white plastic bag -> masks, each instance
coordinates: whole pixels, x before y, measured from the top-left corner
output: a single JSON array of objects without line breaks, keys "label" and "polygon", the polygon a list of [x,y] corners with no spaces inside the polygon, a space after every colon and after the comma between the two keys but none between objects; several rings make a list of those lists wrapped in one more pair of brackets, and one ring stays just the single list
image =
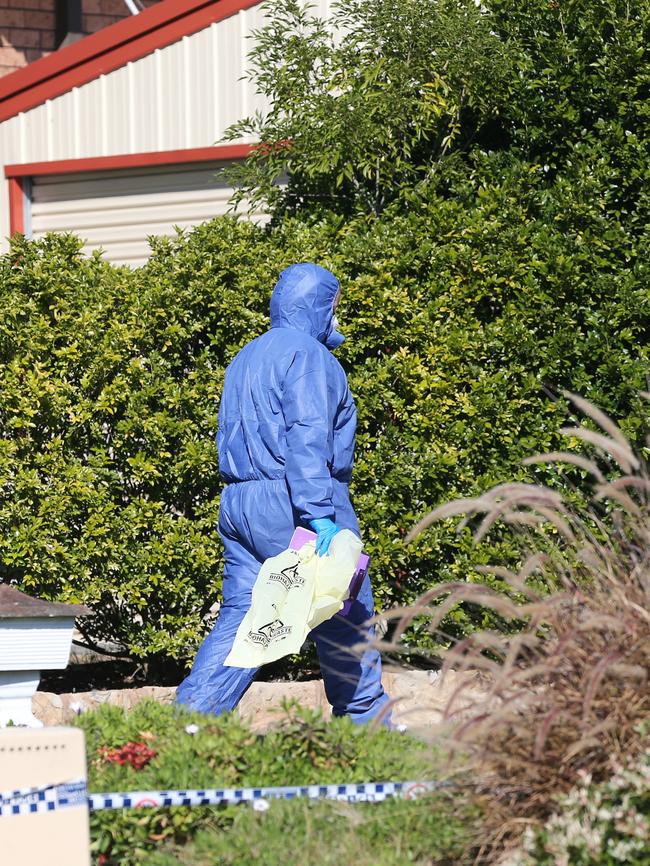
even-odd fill
[{"label": "white plastic bag", "polygon": [[276,660],[286,655],[299,652],[309,631],[341,610],[349,591],[349,586],[362,550],[362,541],[351,530],[341,530],[332,540],[328,555],[320,557],[315,554],[315,544],[311,542],[296,550],[290,548],[264,562],[253,587],[251,607],[240,625],[231,651],[224,663],[227,667],[256,667]]}]

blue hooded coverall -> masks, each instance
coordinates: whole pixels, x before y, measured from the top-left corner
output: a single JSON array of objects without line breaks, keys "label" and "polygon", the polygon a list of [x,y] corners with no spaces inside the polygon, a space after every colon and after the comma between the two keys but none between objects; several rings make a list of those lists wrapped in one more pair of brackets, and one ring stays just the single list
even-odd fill
[{"label": "blue hooded coverall", "polygon": [[[215,627],[201,645],[190,673],[178,688],[176,702],[200,711],[217,714],[235,708],[254,678],[256,670],[223,666],[232,645],[238,628],[251,603],[252,588],[264,560],[287,549],[295,527],[318,518],[328,518],[359,535],[359,526],[349,498],[357,411],[343,369],[330,350],[344,342],[333,323],[333,305],[340,285],[332,273],[313,263],[290,266],[281,275],[271,297],[271,329],[245,346],[227,368],[220,407],[217,439],[220,471],[226,485],[221,496],[219,530],[225,549],[223,600]],[[336,716],[347,715],[355,722],[365,723],[379,714],[388,722],[388,697],[382,688],[380,654],[369,647],[363,654],[351,649],[373,633],[364,623],[375,613],[370,583],[367,577],[347,617],[337,615],[310,632],[317,648],[326,694]]]}]

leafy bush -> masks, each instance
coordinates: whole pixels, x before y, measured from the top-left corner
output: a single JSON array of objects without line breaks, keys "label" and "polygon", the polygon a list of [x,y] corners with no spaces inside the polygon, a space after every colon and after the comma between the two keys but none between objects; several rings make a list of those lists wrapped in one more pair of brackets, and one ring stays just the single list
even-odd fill
[{"label": "leafy bush", "polygon": [[650,748],[643,753],[627,761],[625,765],[617,768],[613,776],[605,782],[597,785],[592,784],[588,774],[584,774],[578,785],[558,805],[558,810],[549,820],[544,828],[536,832],[529,830],[526,834],[523,851],[515,853],[503,866],[618,866],[623,863],[632,866],[644,866],[647,862],[650,845]]},{"label": "leafy bush", "polygon": [[[293,262],[312,259],[334,270],[344,287],[340,316],[349,339],[339,350],[357,400],[359,420],[353,494],[373,564],[378,607],[412,603],[434,580],[482,581],[505,590],[500,577],[481,575],[474,566],[500,559],[514,565],[519,552],[505,532],[474,548],[470,534],[440,524],[408,549],[402,539],[419,515],[456,496],[471,496],[508,478],[531,481],[536,470],[519,466],[524,455],[557,447],[558,418],[566,412],[562,388],[581,393],[617,417],[630,440],[641,446],[649,422],[637,392],[647,384],[650,325],[650,201],[647,195],[647,79],[646,4],[494,0],[488,15],[472,3],[360,2],[344,6],[354,25],[350,47],[367,40],[332,116],[341,118],[349,101],[359,122],[318,127],[350,162],[344,176],[364,179],[363,148],[347,148],[346,135],[372,139],[371,123],[384,127],[385,111],[364,115],[364,107],[422,85],[404,65],[405,44],[413,47],[414,73],[432,75],[426,54],[442,32],[440,51],[450,60],[447,107],[412,151],[396,133],[405,126],[398,106],[389,130],[401,155],[385,167],[386,202],[378,219],[359,214],[353,181],[343,183],[353,199],[300,207],[266,231],[223,217],[171,240],[155,240],[149,264],[134,273],[82,255],[75,238],[51,236],[34,244],[16,238],[10,253],[0,258],[0,577],[40,596],[90,603],[95,616],[81,623],[89,642],[107,638],[150,660],[188,659],[205,632],[221,584],[222,550],[215,531],[220,488],[213,437],[223,371],[240,346],[266,329],[269,294],[281,268]],[[326,99],[326,87],[298,90],[279,51],[276,25],[260,52],[276,52],[261,85],[296,92],[290,115],[304,123],[304,160],[330,153],[308,124],[318,116],[300,108],[302,98]],[[449,612],[443,641],[501,620],[468,602]],[[336,188],[328,156],[322,175],[293,171],[295,182]],[[581,479],[582,469],[558,468],[550,485],[568,492]],[[455,115],[465,130],[439,161],[442,138]],[[300,34],[281,38],[289,58],[321,49],[300,42]],[[408,637],[415,649],[433,641],[424,624],[415,624]],[[323,75],[351,53],[344,43],[321,69]],[[479,49],[492,30],[500,35],[499,49]],[[472,114],[457,113],[463,87]],[[477,73],[477,88],[463,77],[465,64]],[[440,167],[431,177],[421,146]],[[463,42],[464,15],[471,23],[472,40]],[[270,119],[283,117],[281,100]]]},{"label": "leafy bush", "polygon": [[551,178],[566,171],[588,183],[594,171],[608,175],[607,196],[610,210],[630,213],[647,184],[648,87],[650,10],[645,0],[577,0],[567,3],[544,0],[372,0],[340,0],[333,10],[336,33],[295,0],[273,0],[266,5],[269,22],[258,34],[252,53],[252,77],[270,109],[233,125],[225,138],[237,140],[243,135],[262,143],[244,164],[226,173],[241,189],[241,195],[254,203],[267,202],[277,214],[298,212],[379,213],[393,200],[405,207],[422,186],[432,183],[446,190],[450,168],[480,152],[509,152],[541,168]]},{"label": "leafy bush", "polygon": [[[556,188],[551,198],[536,174],[520,165],[484,186],[486,175],[458,179],[457,198],[433,197],[373,223],[329,221],[308,226],[292,220],[269,234],[228,219],[214,221],[175,241],[158,241],[149,265],[133,273],[81,256],[76,239],[52,237],[36,244],[18,240],[0,263],[0,543],[1,577],[44,597],[90,602],[96,616],[83,626],[91,639],[110,638],[143,655],[187,656],[205,631],[205,618],[220,586],[221,546],[215,531],[219,490],[213,434],[223,369],[240,346],[266,328],[268,297],[278,271],[292,260],[314,259],[332,267],[344,284],[341,319],[349,338],[340,353],[358,403],[359,423],[353,493],[373,562],[379,606],[412,602],[433,580],[475,576],[471,538],[442,525],[409,550],[401,541],[418,514],[455,495],[471,495],[510,476],[531,478],[518,464],[527,452],[554,448],[563,405],[546,396],[564,387],[581,391],[622,417],[626,434],[638,440],[647,424],[639,396],[648,366],[648,242],[631,237],[585,190]],[[453,613],[447,626],[452,634],[465,631],[482,618],[471,609]],[[557,484],[572,485],[577,475],[558,472]],[[488,545],[478,550],[478,563],[493,556]],[[502,538],[501,554],[507,559],[516,555]]]},{"label": "leafy bush", "polygon": [[[318,784],[423,778],[432,772],[431,752],[412,739],[383,729],[373,732],[343,719],[326,723],[317,712],[302,711],[288,704],[281,726],[262,736],[254,734],[236,716],[229,714],[214,718],[145,700],[129,712],[108,705],[79,717],[77,723],[86,733],[90,792]],[[108,866],[113,863],[128,866],[144,862],[160,842],[183,843],[201,827],[214,822],[223,830],[235,819],[234,808],[178,808],[170,809],[148,809],[144,811],[99,812],[91,816],[92,850]],[[140,756],[145,749],[149,760],[115,760],[116,754]]]},{"label": "leafy bush", "polygon": [[226,176],[240,187],[237,199],[245,198],[254,206],[264,203],[277,213],[330,209],[340,214],[360,211],[377,215],[395,198],[433,175],[446,154],[481,138],[511,94],[517,52],[492,29],[493,21],[471,0],[458,2],[422,0],[347,0],[334,6],[331,21],[322,21],[298,0],[274,0],[265,4],[269,23],[257,33],[251,56],[251,76],[270,108],[266,115],[258,114],[232,125],[225,139],[261,141],[244,164],[227,169]]},{"label": "leafy bush", "polygon": [[[445,711],[451,722],[451,749],[475,758],[478,796],[485,806],[487,863],[501,863],[501,847],[518,841],[525,826],[534,828],[528,842],[542,857],[529,862],[584,866],[589,863],[642,862],[647,856],[647,776],[647,728],[650,717],[650,581],[650,481],[647,470],[616,425],[600,411],[577,396],[572,400],[589,415],[589,423],[562,432],[592,449],[593,457],[572,453],[539,455],[528,462],[562,462],[582,467],[594,481],[596,491],[589,512],[577,511],[563,495],[542,485],[502,484],[478,497],[442,505],[420,523],[413,533],[423,531],[430,522],[463,514],[465,521],[475,522],[477,539],[499,524],[514,528],[523,552],[518,570],[492,564],[484,569],[500,575],[508,587],[508,595],[461,583],[435,586],[401,619],[398,634],[413,615],[426,616],[435,631],[448,609],[462,600],[489,607],[506,620],[515,620],[521,627],[512,637],[482,630],[456,643],[445,652],[444,670],[481,669],[487,676],[487,692],[477,698],[459,687]],[[554,590],[540,595],[530,577],[540,573]],[[619,770],[641,755],[629,772]],[[562,813],[553,818],[561,799]]]}]

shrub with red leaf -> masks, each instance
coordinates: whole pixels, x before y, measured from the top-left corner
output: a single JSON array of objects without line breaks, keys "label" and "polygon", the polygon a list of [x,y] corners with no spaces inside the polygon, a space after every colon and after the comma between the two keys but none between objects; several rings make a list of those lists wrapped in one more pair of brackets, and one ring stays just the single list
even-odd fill
[{"label": "shrub with red leaf", "polygon": [[98,749],[100,755],[107,763],[116,763],[120,765],[130,764],[135,770],[140,770],[149,763],[157,754],[156,750],[152,749],[142,742],[129,742],[122,746],[114,748],[103,747]]}]

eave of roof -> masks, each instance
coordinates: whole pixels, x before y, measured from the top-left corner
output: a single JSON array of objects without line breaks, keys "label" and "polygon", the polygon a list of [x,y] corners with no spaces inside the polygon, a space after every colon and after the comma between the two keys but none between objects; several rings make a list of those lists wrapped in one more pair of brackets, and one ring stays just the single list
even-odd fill
[{"label": "eave of roof", "polygon": [[46,617],[51,618],[71,618],[89,615],[92,611],[87,607],[82,605],[57,603],[49,602],[39,598],[31,597],[11,586],[0,583],[0,619],[17,619]]},{"label": "eave of roof", "polygon": [[4,174],[8,179],[87,172],[161,166],[242,159],[249,155],[254,146],[245,143],[186,149],[125,154],[117,154],[109,156],[14,164],[5,165]]},{"label": "eave of roof", "polygon": [[237,13],[258,4],[261,0],[164,0],[139,14],[122,20],[0,79],[0,122],[30,109],[142,57]]}]

